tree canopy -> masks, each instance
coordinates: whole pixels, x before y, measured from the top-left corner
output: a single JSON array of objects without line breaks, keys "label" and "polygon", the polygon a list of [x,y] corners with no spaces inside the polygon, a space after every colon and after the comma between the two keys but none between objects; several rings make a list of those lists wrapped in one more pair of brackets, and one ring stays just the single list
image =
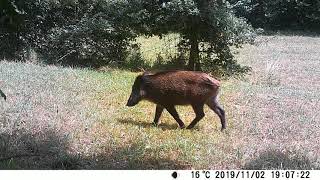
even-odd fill
[{"label": "tree canopy", "polygon": [[[20,27],[9,31],[0,30],[0,37],[2,41],[1,49],[12,54],[2,53],[1,58],[12,58],[17,51],[24,51],[27,47],[35,50],[49,63],[76,64],[87,66],[99,67],[114,62],[121,64],[127,56],[127,49],[133,39],[142,35],[152,36],[156,35],[160,37],[169,33],[177,33],[182,37],[179,47],[189,53],[185,68],[192,70],[214,71],[227,75],[247,72],[250,68],[240,66],[236,61],[230,47],[239,47],[244,43],[252,41],[255,35],[251,26],[247,24],[245,19],[236,17],[233,13],[230,4],[223,0],[102,0],[45,0],[41,1],[25,0],[7,0],[2,12],[12,12],[8,17],[19,15],[20,19],[16,24]],[[15,47],[9,47],[8,43]]]},{"label": "tree canopy", "polygon": [[270,30],[297,30],[320,31],[320,1],[316,0],[271,0],[273,1],[265,0],[228,0],[233,6],[235,10],[237,16],[246,17],[252,25],[256,28],[264,28]]},{"label": "tree canopy", "polygon": [[145,0],[143,1],[131,0],[129,4],[135,4],[139,11],[134,11],[133,16],[138,18],[132,26],[134,30],[141,34],[152,35],[157,35],[161,36],[170,32],[179,33],[182,38],[180,45],[189,52],[189,57],[187,69],[192,70],[214,71],[228,75],[247,72],[250,68],[246,67],[241,67],[236,61],[230,49],[231,46],[239,47],[241,44],[249,42],[254,39],[255,34],[251,26],[246,23],[245,19],[236,17],[232,12],[231,7],[226,1],[204,0],[179,0],[161,1]]}]

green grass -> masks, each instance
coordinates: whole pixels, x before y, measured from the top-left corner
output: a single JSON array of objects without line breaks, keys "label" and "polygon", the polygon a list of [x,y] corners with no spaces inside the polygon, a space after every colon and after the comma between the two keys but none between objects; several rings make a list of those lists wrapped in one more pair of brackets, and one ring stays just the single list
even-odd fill
[{"label": "green grass", "polygon": [[[240,80],[233,79],[222,81],[221,96],[221,103],[226,110],[228,125],[226,132],[220,132],[220,125],[218,117],[206,107],[205,109],[206,117],[192,130],[180,130],[171,116],[166,112],[162,115],[160,127],[151,126],[156,105],[143,101],[131,109],[125,106],[134,78],[138,74],[122,70],[110,69],[103,72],[89,70],[0,61],[0,87],[7,96],[7,101],[0,99],[0,169],[170,169],[174,168],[183,169],[197,168],[202,169],[304,169],[319,168],[319,154],[320,84],[319,58],[320,39],[316,37],[282,36],[264,36],[257,39],[257,44],[245,46],[238,55],[239,62],[252,67],[254,71],[244,79]],[[191,107],[177,107],[181,117],[187,125],[195,117]],[[158,40],[141,40],[144,44],[142,49],[155,45],[161,46]],[[157,54],[150,51],[142,51],[143,55],[153,57]]]}]

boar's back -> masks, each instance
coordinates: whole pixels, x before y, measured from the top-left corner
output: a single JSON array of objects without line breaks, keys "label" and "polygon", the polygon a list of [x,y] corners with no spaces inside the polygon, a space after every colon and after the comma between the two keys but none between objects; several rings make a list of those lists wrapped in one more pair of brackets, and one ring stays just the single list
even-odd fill
[{"label": "boar's back", "polygon": [[166,103],[170,102],[173,104],[188,104],[199,101],[203,102],[211,96],[215,95],[220,85],[219,81],[215,79],[207,74],[201,72],[183,71],[165,71],[157,73],[145,75],[144,76],[149,97],[148,99],[154,102],[159,103]]}]

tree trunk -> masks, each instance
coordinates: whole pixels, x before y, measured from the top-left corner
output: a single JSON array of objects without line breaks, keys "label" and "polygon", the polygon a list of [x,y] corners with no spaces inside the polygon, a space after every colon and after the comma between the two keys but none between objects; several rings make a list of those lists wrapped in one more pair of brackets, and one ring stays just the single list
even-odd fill
[{"label": "tree trunk", "polygon": [[199,52],[198,41],[196,37],[194,36],[193,35],[190,39],[190,46],[191,44],[190,50],[190,54],[188,66],[188,70],[194,71],[197,70],[195,71],[199,71],[201,70],[199,58]]}]

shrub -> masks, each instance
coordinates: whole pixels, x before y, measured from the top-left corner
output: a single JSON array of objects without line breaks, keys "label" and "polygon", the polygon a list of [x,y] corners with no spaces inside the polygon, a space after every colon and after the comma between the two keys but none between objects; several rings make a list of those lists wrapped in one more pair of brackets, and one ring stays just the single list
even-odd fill
[{"label": "shrub", "polygon": [[126,50],[130,40],[135,36],[121,21],[113,17],[119,16],[112,13],[121,13],[112,9],[117,2],[113,1],[93,0],[74,0],[62,1],[58,0],[54,1],[50,0],[37,1],[29,0],[16,0],[18,1],[8,0],[12,3],[10,5],[22,12],[23,21],[19,28],[5,32],[1,29],[0,34],[0,39],[5,40],[11,39],[14,43],[8,44],[1,44],[0,48],[6,52],[11,52],[7,49],[12,49],[14,54],[23,47],[35,49],[43,58],[48,63],[55,63],[98,67],[112,62],[123,62],[127,53]]},{"label": "shrub", "polygon": [[237,1],[233,0],[229,0],[233,6],[234,9],[237,15],[243,17],[247,18],[252,25],[257,28],[260,27],[269,29],[274,30],[305,30],[320,31],[320,1],[310,0],[275,0],[271,1],[267,0],[243,0]]}]

